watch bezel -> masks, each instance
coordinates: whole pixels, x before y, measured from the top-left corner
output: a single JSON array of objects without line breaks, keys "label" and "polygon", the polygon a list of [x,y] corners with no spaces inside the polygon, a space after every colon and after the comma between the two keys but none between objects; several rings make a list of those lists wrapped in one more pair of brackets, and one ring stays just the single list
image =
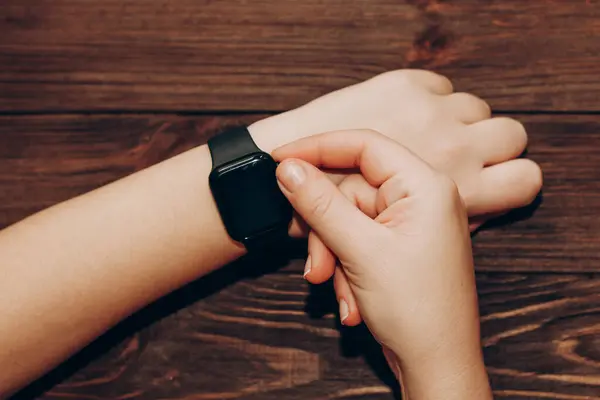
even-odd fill
[{"label": "watch bezel", "polygon": [[[216,204],[219,210],[224,225],[230,237],[237,242],[245,243],[253,239],[267,236],[270,232],[283,231],[287,232],[293,215],[293,210],[291,206],[281,213],[279,221],[262,229],[251,232],[241,232],[234,228],[233,218],[226,207],[227,201],[219,187],[220,178],[227,174],[233,173],[237,170],[241,171],[243,167],[257,161],[272,164],[273,176],[264,178],[276,180],[275,173],[278,164],[267,152],[254,152],[216,167],[212,170],[209,176],[209,184]],[[283,193],[279,192],[281,197],[287,202]]]}]

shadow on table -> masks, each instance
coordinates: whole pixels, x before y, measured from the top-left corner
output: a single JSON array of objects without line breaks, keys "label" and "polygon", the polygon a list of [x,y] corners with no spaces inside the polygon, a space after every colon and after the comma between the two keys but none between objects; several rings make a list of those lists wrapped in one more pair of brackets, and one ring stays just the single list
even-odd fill
[{"label": "shadow on table", "polygon": [[340,346],[340,352],[345,357],[353,358],[360,357],[364,358],[367,363],[382,382],[392,390],[395,398],[400,398],[400,388],[394,375],[387,363],[381,349],[381,345],[376,341],[364,324],[354,327],[344,327],[340,322],[338,305],[333,287],[332,280],[320,285],[310,285],[310,293],[307,300],[306,311],[311,318],[320,318],[332,313],[336,315],[337,327],[340,331],[341,335]]},{"label": "shadow on table", "polygon": [[536,211],[543,203],[543,194],[541,191],[536,197],[532,203],[525,207],[513,210],[506,214],[500,217],[494,218],[487,222],[478,229],[475,233],[481,230],[484,230],[502,227],[508,225],[524,220],[531,218]]}]

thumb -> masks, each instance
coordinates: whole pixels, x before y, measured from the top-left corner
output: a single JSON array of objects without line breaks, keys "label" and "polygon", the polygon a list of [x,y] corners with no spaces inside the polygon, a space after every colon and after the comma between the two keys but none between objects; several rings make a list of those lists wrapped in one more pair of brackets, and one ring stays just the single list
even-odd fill
[{"label": "thumb", "polygon": [[352,257],[351,250],[359,250],[360,246],[378,224],[364,214],[346,198],[338,188],[324,173],[305,161],[294,159],[289,159],[284,161],[278,166],[276,174],[281,189],[296,211],[320,237],[325,244],[340,258]]}]

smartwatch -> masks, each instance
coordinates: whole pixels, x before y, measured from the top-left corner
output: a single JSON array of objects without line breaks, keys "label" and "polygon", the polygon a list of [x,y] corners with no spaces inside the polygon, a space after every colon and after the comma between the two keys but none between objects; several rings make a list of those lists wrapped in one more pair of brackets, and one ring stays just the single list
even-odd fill
[{"label": "smartwatch", "polygon": [[212,170],[209,176],[209,185],[226,230],[232,239],[242,243],[249,251],[267,248],[287,239],[289,226],[293,215],[293,208],[279,188],[276,177],[277,164],[271,156],[256,145],[246,127],[233,127],[209,140],[208,145],[212,159]]}]

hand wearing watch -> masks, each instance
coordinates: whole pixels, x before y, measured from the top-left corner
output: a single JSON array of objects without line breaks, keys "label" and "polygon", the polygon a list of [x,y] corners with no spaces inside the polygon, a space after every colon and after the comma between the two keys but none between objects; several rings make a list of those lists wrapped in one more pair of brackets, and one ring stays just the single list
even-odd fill
[{"label": "hand wearing watch", "polygon": [[209,185],[226,230],[232,239],[241,243],[250,251],[267,248],[288,238],[288,231],[293,213],[292,207],[278,187],[275,171],[278,165],[271,156],[256,145],[246,127],[234,127],[216,136],[207,142],[212,158],[212,170],[209,176]]}]

